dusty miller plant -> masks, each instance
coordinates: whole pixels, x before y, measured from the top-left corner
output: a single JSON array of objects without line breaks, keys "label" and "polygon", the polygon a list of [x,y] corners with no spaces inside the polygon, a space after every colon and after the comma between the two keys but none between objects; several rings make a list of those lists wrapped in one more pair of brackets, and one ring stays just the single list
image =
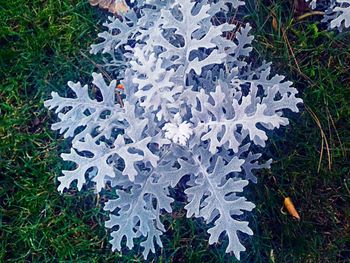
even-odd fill
[{"label": "dusty miller plant", "polygon": [[350,0],[326,0],[328,1],[320,0],[304,0],[309,3],[311,8],[314,9],[320,6],[321,8],[325,6],[326,5],[324,19],[323,17],[322,22],[328,23],[329,30],[330,29],[337,29],[341,31],[350,27]]},{"label": "dusty miller plant", "polygon": [[[298,112],[297,104],[303,101],[296,97],[297,91],[282,75],[271,75],[271,64],[263,62],[259,67],[252,65],[250,56],[253,38],[249,33],[251,29],[249,24],[230,24],[234,13],[244,2],[237,0],[215,1],[204,1],[176,0],[172,1],[151,0],[135,2],[129,12],[120,17],[110,17],[105,26],[109,29],[99,35],[104,41],[92,46],[91,53],[103,52],[109,54],[106,69],[110,75],[118,79],[107,83],[101,74],[93,73],[92,86],[68,82],[73,97],[62,97],[54,92],[44,105],[58,114],[58,120],[51,128],[72,139],[72,147],[69,153],[62,154],[62,160],[75,163],[73,170],[63,170],[63,176],[58,177],[60,192],[75,185],[80,191],[88,182],[93,183],[97,194],[108,184],[116,194],[116,198],[108,201],[103,208],[109,212],[109,219],[105,224],[111,231],[112,250],[121,250],[125,244],[131,250],[134,246],[135,239],[139,239],[146,259],[150,251],[155,252],[156,244],[162,247],[161,235],[166,231],[160,216],[165,212],[171,213],[175,196],[171,196],[169,189],[174,188],[180,183],[186,186],[187,203],[185,207],[188,217],[202,218],[208,225],[209,243],[213,244],[222,239],[226,240],[226,253],[232,252],[239,259],[245,248],[240,240],[241,234],[252,235],[245,214],[254,208],[254,204],[244,197],[244,189],[250,182],[258,182],[253,170],[270,167],[271,160],[261,164],[259,150],[265,147],[269,131],[288,124],[284,111]],[[122,95],[116,94],[116,85],[120,80],[125,88]]]}]

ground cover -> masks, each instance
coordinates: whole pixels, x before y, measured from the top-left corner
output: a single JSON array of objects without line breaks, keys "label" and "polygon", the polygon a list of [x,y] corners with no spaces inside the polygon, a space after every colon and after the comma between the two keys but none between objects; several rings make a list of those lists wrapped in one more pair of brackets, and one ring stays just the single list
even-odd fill
[{"label": "ground cover", "polygon": [[[98,63],[100,58],[89,54],[89,45],[96,42],[105,14],[89,6],[87,1],[69,0],[13,0],[0,3],[0,224],[0,262],[142,262],[141,254],[126,250],[121,254],[111,252],[108,243],[108,235],[103,226],[103,219],[106,215],[101,209],[104,197],[96,198],[92,193],[71,191],[63,196],[57,192],[55,179],[64,165],[58,156],[68,148],[59,135],[50,131],[49,126],[53,117],[43,106],[51,91],[66,92],[66,82],[70,80],[86,82],[93,70],[97,70],[91,59]],[[250,199],[257,204],[254,215],[250,220],[255,235],[246,241],[247,251],[242,258],[242,262],[350,262],[350,163],[349,159],[350,139],[350,33],[328,32],[325,26],[319,23],[317,16],[309,16],[299,19],[290,1],[252,1],[247,3],[248,15],[244,18],[253,25],[255,37],[254,48],[257,59],[266,59],[273,62],[275,72],[284,75],[295,83],[305,103],[301,115],[291,115],[291,126],[274,134],[265,156],[275,158],[271,170],[258,173],[259,184],[250,186]],[[153,262],[199,262],[204,260],[214,262],[235,262],[234,258],[224,254],[224,246],[208,246],[205,226],[198,220],[185,220],[185,211],[179,208],[171,215],[164,218],[168,230],[164,240],[164,249],[149,260]],[[301,216],[300,223],[280,211],[285,196],[291,196]]]}]

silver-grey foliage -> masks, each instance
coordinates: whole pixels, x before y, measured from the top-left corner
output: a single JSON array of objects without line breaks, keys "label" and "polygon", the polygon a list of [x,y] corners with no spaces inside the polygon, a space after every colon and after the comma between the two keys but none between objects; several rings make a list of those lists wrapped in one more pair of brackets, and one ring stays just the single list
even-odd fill
[{"label": "silver-grey foliage", "polygon": [[[343,31],[342,30],[350,27],[350,0],[329,0],[328,2],[328,6],[325,11],[325,15],[322,21],[328,23],[330,29],[335,29],[336,27],[339,31]],[[309,3],[311,8],[313,9],[317,8],[319,3],[317,2],[322,2],[319,0],[304,0]]]},{"label": "silver-grey foliage", "polygon": [[[236,0],[219,1],[161,0],[137,1],[129,12],[120,18],[112,17],[105,25],[109,29],[99,35],[104,41],[92,46],[92,53],[102,52],[111,54],[109,66],[123,64],[126,68],[121,81],[125,87],[122,104],[115,94],[116,82],[106,83],[101,74],[93,73],[93,81],[90,87],[71,82],[67,83],[74,94],[73,98],[60,97],[56,92],[45,102],[46,108],[55,109],[59,120],[51,127],[67,137],[73,138],[71,151],[62,155],[63,160],[75,163],[75,168],[63,171],[63,176],[59,177],[59,192],[76,185],[80,191],[87,182],[94,182],[96,192],[100,192],[108,182],[116,192],[116,199],[108,200],[104,209],[111,212],[106,227],[111,229],[111,238],[112,249],[121,250],[125,241],[128,248],[132,249],[136,238],[142,239],[143,254],[146,259],[150,251],[155,252],[155,244],[162,246],[161,235],[166,231],[161,219],[162,212],[172,213],[171,204],[176,196],[171,197],[169,189],[185,183],[188,202],[186,206],[187,216],[202,218],[209,226],[209,244],[217,243],[224,234],[228,237],[226,253],[233,252],[238,259],[245,248],[239,239],[240,233],[253,235],[243,214],[255,207],[242,195],[249,181],[257,182],[253,170],[270,167],[271,160],[262,165],[259,161],[261,154],[256,150],[265,147],[269,131],[289,124],[284,114],[285,109],[298,113],[297,105],[303,101],[296,97],[298,91],[281,75],[271,75],[271,64],[263,62],[258,68],[250,63],[252,36],[248,33],[251,29],[249,24],[239,26],[229,23],[234,12],[244,2]],[[114,71],[109,73],[116,78]],[[122,60],[116,58],[122,54]]]}]

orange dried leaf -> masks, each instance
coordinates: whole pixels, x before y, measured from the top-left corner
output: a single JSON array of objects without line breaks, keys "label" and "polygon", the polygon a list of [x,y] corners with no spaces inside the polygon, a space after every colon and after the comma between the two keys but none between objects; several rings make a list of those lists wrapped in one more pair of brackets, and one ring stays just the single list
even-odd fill
[{"label": "orange dried leaf", "polygon": [[116,88],[119,89],[124,90],[124,85],[122,84],[118,84]]},{"label": "orange dried leaf", "polygon": [[277,20],[275,16],[273,16],[272,22],[272,26],[275,31],[278,31],[278,24]]},{"label": "orange dried leaf", "polygon": [[289,213],[291,215],[295,218],[299,220],[300,220],[300,217],[291,199],[292,198],[286,197],[284,200],[284,206]]}]

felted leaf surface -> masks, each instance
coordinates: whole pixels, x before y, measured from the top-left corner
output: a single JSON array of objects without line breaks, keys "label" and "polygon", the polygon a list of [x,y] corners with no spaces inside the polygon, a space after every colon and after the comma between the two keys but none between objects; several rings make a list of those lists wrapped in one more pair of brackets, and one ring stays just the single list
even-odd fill
[{"label": "felted leaf surface", "polygon": [[130,39],[135,39],[139,28],[137,23],[138,19],[136,15],[132,12],[131,12],[122,17],[108,17],[109,21],[102,24],[109,29],[97,35],[104,40],[97,44],[92,45],[91,48],[90,53],[95,54],[99,52],[105,53],[109,53],[113,54],[116,50],[123,47],[129,43]]},{"label": "felted leaf surface", "polygon": [[[117,18],[110,18],[106,25],[108,30],[100,34],[102,42],[92,47],[92,53],[101,52],[108,53],[104,70],[125,87],[115,99],[116,80],[107,85],[100,74],[93,74],[93,86],[89,88],[80,84],[69,83],[73,96],[62,97],[55,93],[44,105],[57,111],[58,121],[51,127],[68,137],[73,137],[72,148],[69,153],[62,154],[63,159],[71,163],[71,169],[63,171],[58,189],[62,191],[76,182],[79,190],[86,184],[94,183],[97,193],[108,184],[105,191],[112,191],[117,196],[106,203],[105,210],[109,211],[110,218],[105,225],[110,229],[112,249],[121,250],[125,242],[129,249],[140,243],[146,260],[150,252],[155,252],[157,244],[162,247],[161,235],[166,231],[161,219],[163,212],[172,213],[171,204],[176,197],[177,185],[185,186],[187,216],[201,217],[209,226],[209,244],[227,240],[226,252],[233,252],[237,259],[245,249],[239,237],[243,234],[252,234],[245,216],[245,211],[251,211],[255,206],[244,197],[244,189],[248,182],[258,182],[253,170],[269,168],[271,160],[264,163],[261,151],[273,129],[289,124],[284,111],[298,112],[298,104],[303,101],[297,97],[297,90],[282,75],[272,74],[271,63],[264,62],[258,67],[252,52],[251,25],[242,23],[239,27],[229,23],[240,18],[240,12],[234,10],[245,3],[238,0],[219,1],[161,0],[130,1],[130,11]],[[340,15],[344,26],[343,12],[346,5],[340,0],[332,7],[332,15]]]},{"label": "felted leaf surface", "polygon": [[[137,173],[136,165],[139,161],[144,163],[148,162],[155,167],[159,158],[151,152],[147,146],[150,142],[152,138],[146,138],[136,142],[126,144],[122,135],[119,134],[112,147],[102,143],[97,145],[90,135],[87,135],[84,142],[78,141],[74,142],[70,153],[65,153],[61,155],[63,160],[76,163],[76,169],[63,171],[64,176],[57,178],[60,183],[58,190],[62,192],[65,188],[69,188],[71,183],[76,180],[78,189],[79,191],[86,182],[86,177],[88,170],[96,168],[97,172],[92,181],[96,183],[96,191],[99,193],[105,184],[106,177],[114,177],[115,173],[114,167],[111,158],[116,155],[117,156],[124,161],[124,167],[120,174],[127,176],[133,182]],[[90,154],[83,154],[87,152]]]},{"label": "felted leaf surface", "polygon": [[[192,108],[193,120],[195,124],[195,133],[200,137],[202,141],[210,140],[210,153],[217,153],[217,149],[227,143],[229,148],[236,152],[241,142],[237,139],[236,133],[245,136],[249,135],[250,140],[259,145],[265,146],[265,142],[268,138],[266,132],[256,125],[263,124],[264,128],[271,129],[278,128],[282,125],[288,124],[288,120],[280,115],[277,111],[282,109],[275,105],[274,111],[270,110],[269,114],[266,114],[269,105],[265,104],[257,95],[257,87],[253,86],[247,96],[241,96],[241,102],[238,100],[233,100],[230,105],[227,101],[227,96],[222,90],[220,86],[217,86],[216,91],[210,93],[210,96],[206,95],[203,89],[197,93],[196,105]],[[279,102],[284,104],[284,99]],[[239,133],[238,128],[242,128]],[[294,103],[299,101],[295,99]],[[229,115],[233,112],[233,116]],[[201,108],[201,111],[196,110]],[[212,103],[208,101],[211,99]]]},{"label": "felted leaf surface", "polygon": [[[93,79],[92,84],[98,88],[101,94],[102,100],[100,101],[90,98],[88,86],[87,85],[83,86],[79,83],[68,82],[68,85],[73,92],[76,98],[62,97],[55,92],[51,94],[52,98],[44,102],[44,105],[50,109],[55,109],[55,113],[58,114],[59,121],[53,124],[51,128],[54,130],[59,130],[61,134],[64,134],[64,138],[73,137],[75,141],[84,138],[86,134],[91,134],[95,129],[99,129],[99,133],[109,137],[112,129],[117,128],[122,126],[121,122],[124,120],[122,109],[115,102],[115,93],[116,81],[112,81],[109,85],[106,84],[101,74],[92,73]],[[109,127],[105,127],[107,123]],[[78,128],[82,128],[79,132]]]},{"label": "felted leaf surface", "polygon": [[[166,50],[160,55],[160,56],[169,60],[174,64],[179,65],[184,65],[185,73],[189,73],[193,69],[197,75],[200,75],[203,67],[213,64],[221,64],[226,55],[219,53],[213,40],[222,34],[224,26],[211,26],[208,32],[204,36],[199,39],[193,36],[196,31],[200,29],[202,21],[209,21],[206,19],[210,16],[207,12],[211,9],[209,5],[203,5],[197,14],[193,14],[192,12],[196,3],[187,0],[183,1],[176,0],[173,6],[178,6],[178,13],[170,9],[169,10],[165,9],[161,10],[161,27],[163,34],[159,34],[158,38],[154,37],[153,43],[160,46]],[[199,50],[203,48],[208,50],[205,59],[200,59],[198,55]],[[173,39],[164,37],[164,34],[169,31],[169,30],[179,37]],[[180,38],[179,43],[176,41]]]},{"label": "felted leaf surface", "polygon": [[348,28],[350,27],[350,2],[346,0],[336,0],[337,5],[333,8],[332,12],[335,12],[336,14],[333,20],[331,20],[330,24],[330,28],[336,28],[336,27],[340,29],[343,27]]},{"label": "felted leaf surface", "polygon": [[309,3],[310,7],[313,9],[320,6],[322,7],[326,5],[329,8],[326,8],[324,17],[321,21],[328,23],[329,30],[330,29],[338,29],[341,33],[341,31],[350,27],[350,2],[347,0],[332,0],[328,1],[308,0],[304,0]]},{"label": "felted leaf surface", "polygon": [[193,172],[195,176],[192,186],[185,190],[189,200],[189,202],[185,207],[187,211],[187,217],[195,216],[204,218],[207,224],[212,223],[215,225],[207,230],[210,235],[209,243],[212,244],[219,241],[219,238],[222,233],[226,234],[229,240],[226,253],[233,252],[238,259],[240,258],[240,252],[245,250],[244,246],[240,243],[238,236],[238,231],[250,235],[254,234],[248,226],[248,222],[238,220],[237,216],[242,215],[244,211],[250,211],[255,207],[253,203],[249,202],[243,197],[237,196],[237,193],[243,192],[243,188],[248,184],[248,181],[235,178],[226,179],[228,175],[233,172],[237,172],[241,170],[241,166],[245,161],[234,157],[226,164],[220,156],[213,161],[210,152],[205,149],[200,149],[200,154],[194,155],[194,162],[197,168]]},{"label": "felted leaf surface", "polygon": [[[135,180],[130,189],[129,185],[122,187],[116,191],[117,198],[108,201],[104,209],[111,212],[110,218],[106,223],[106,228],[112,228],[117,227],[117,230],[111,232],[112,239],[111,241],[112,247],[112,251],[116,249],[120,251],[123,238],[125,238],[129,249],[134,248],[134,238],[144,237],[141,245],[144,249],[143,253],[145,260],[150,251],[155,252],[155,243],[162,247],[162,243],[160,237],[165,231],[164,226],[160,219],[161,211],[172,212],[171,204],[173,200],[169,195],[168,187],[171,185],[171,181],[165,178],[179,179],[189,171],[185,169],[174,168],[173,163],[174,153],[170,151],[159,160],[159,165],[149,171],[140,171],[139,175]],[[176,186],[177,182],[172,181]]]},{"label": "felted leaf surface", "polygon": [[[122,189],[116,191],[118,198],[109,200],[104,209],[112,212],[115,211],[117,212],[110,214],[110,218],[106,223],[107,228],[117,227],[118,229],[111,233],[112,238],[111,242],[112,246],[112,251],[116,249],[121,250],[121,244],[124,237],[126,238],[126,243],[129,249],[132,249],[134,245],[134,239],[143,236],[146,238],[141,244],[144,248],[145,259],[150,251],[155,252],[154,241],[161,247],[162,243],[160,239],[161,234],[165,231],[164,226],[160,220],[160,210],[163,209],[168,212],[172,211],[170,203],[174,200],[168,196],[166,185],[155,182],[154,174],[153,176],[152,173],[146,176],[138,176],[130,191]],[[154,202],[157,205],[154,207]]]},{"label": "felted leaf surface", "polygon": [[168,109],[168,105],[175,102],[174,96],[182,91],[182,87],[177,86],[170,80],[174,72],[173,70],[167,71],[162,68],[162,59],[157,59],[154,53],[147,54],[140,48],[136,47],[134,50],[135,61],[130,62],[132,70],[134,70],[135,74],[133,78],[133,82],[138,85],[138,89],[134,95],[139,98],[140,104],[147,111],[155,112],[159,121],[164,117],[167,121],[170,116]]},{"label": "felted leaf surface", "polygon": [[[114,172],[113,165],[109,159],[113,153],[112,149],[104,144],[97,145],[91,136],[87,135],[85,138],[86,142],[77,141],[74,143],[70,153],[63,153],[61,156],[64,161],[74,162],[76,165],[76,169],[72,170],[65,170],[61,172],[65,175],[57,178],[60,183],[58,190],[62,192],[65,189],[69,189],[72,182],[77,181],[77,187],[80,191],[82,187],[87,181],[86,179],[88,171],[96,167],[96,174],[92,180],[92,181],[96,183],[96,191],[99,192],[103,188],[105,183],[105,179],[107,176],[112,177],[114,176]],[[76,149],[82,152],[87,151],[93,155],[88,157],[83,154],[79,153]]]}]

